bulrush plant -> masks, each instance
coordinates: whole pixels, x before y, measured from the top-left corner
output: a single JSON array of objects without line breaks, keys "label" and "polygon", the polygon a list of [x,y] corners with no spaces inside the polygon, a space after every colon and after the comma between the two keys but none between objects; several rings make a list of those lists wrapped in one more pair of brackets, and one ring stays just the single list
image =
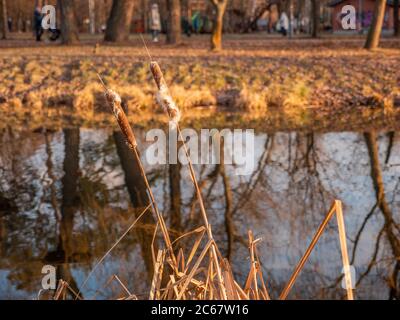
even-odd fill
[{"label": "bulrush plant", "polygon": [[[271,300],[267,283],[264,278],[256,247],[261,242],[260,238],[255,239],[251,231],[248,232],[249,242],[250,268],[244,284],[240,285],[234,278],[230,262],[223,257],[213,236],[212,228],[208,220],[205,206],[195,173],[179,124],[181,113],[172,97],[158,62],[150,61],[150,69],[158,90],[157,101],[167,113],[180,138],[187,160],[191,180],[195,190],[202,219],[202,225],[178,237],[172,242],[163,216],[159,210],[143,166],[137,146],[137,142],[121,103],[121,98],[117,92],[107,87],[99,76],[109,106],[116,119],[120,129],[126,139],[127,145],[137,161],[148,192],[149,204],[122,235],[96,264],[81,286],[80,292],[75,293],[65,281],[60,280],[54,299],[64,299],[67,292],[77,299],[81,298],[80,293],[95,270],[142,217],[152,209],[156,225],[151,246],[154,269],[148,299],[154,300]],[[353,299],[344,225],[341,202],[336,200],[318,229],[304,255],[300,260],[288,282],[278,298],[283,300],[287,298],[299,274],[334,213],[336,213],[339,229],[339,237],[344,269],[348,299]],[[104,283],[109,284],[113,281],[119,285],[124,293],[119,299],[137,299],[136,295],[131,293],[115,273]],[[192,237],[192,247],[185,250],[179,244]],[[156,240],[160,229],[164,245],[160,245]]]}]

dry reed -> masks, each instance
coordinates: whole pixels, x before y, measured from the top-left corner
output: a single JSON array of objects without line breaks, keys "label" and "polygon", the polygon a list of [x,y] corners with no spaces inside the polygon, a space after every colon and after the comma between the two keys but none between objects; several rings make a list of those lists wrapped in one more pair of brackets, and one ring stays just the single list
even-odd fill
[{"label": "dry reed", "polygon": [[[163,217],[159,211],[140,158],[135,137],[121,104],[121,98],[116,92],[108,88],[103,84],[107,101],[131,150],[137,161],[148,192],[150,204],[127,230],[99,261],[88,277],[92,274],[94,270],[133,227],[151,206],[155,217],[156,226],[151,247],[153,259],[154,271],[150,291],[148,296],[150,300],[212,299],[233,300],[271,300],[267,283],[264,279],[257,251],[257,246],[262,239],[254,239],[252,232],[248,233],[249,241],[250,269],[243,287],[235,280],[229,261],[223,258],[214,239],[199,186],[179,125],[180,111],[172,98],[160,68],[157,62],[151,60],[150,69],[158,89],[157,99],[161,106],[165,109],[174,125],[183,143],[183,147],[187,158],[190,175],[196,192],[199,207],[203,222],[202,226],[183,235],[171,242],[167,227]],[[336,212],[339,229],[339,236],[347,289],[348,299],[353,299],[349,269],[342,205],[340,201],[335,201],[318,229],[304,255],[300,260],[278,299],[286,299],[312,251],[317,243],[331,218]],[[61,280],[54,296],[55,300],[65,298],[68,289],[76,299],[80,299],[79,292],[75,293],[66,282]],[[185,257],[183,248],[173,251],[178,243],[194,235],[194,244]],[[123,299],[138,299],[128,289],[117,276],[113,275],[107,282],[116,281],[122,287],[124,294]],[[166,249],[155,249],[158,227],[161,231]],[[86,284],[87,278],[81,288]],[[208,239],[203,239],[206,234]]]}]

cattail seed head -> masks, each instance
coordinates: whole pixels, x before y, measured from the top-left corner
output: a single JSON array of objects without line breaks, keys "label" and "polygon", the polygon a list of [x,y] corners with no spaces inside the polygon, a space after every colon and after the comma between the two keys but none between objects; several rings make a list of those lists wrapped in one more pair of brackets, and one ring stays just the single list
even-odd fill
[{"label": "cattail seed head", "polygon": [[152,73],[154,79],[158,88],[158,92],[156,96],[156,99],[158,103],[168,114],[172,122],[176,124],[180,121],[181,113],[179,109],[176,105],[172,98],[165,80],[161,70],[157,62],[153,60],[150,64],[150,69]]},{"label": "cattail seed head", "polygon": [[121,98],[118,93],[108,88],[105,93],[106,99],[110,106],[115,117],[116,118],[121,130],[125,137],[127,141],[128,146],[133,149],[137,146],[137,143],[131,127],[130,126],[126,115],[123,109],[121,104],[122,102]]},{"label": "cattail seed head", "polygon": [[155,81],[158,88],[159,89],[161,89],[161,87],[167,87],[167,85],[163,76],[163,74],[159,65],[156,61],[151,61],[150,64],[150,69],[153,75],[153,77]]}]

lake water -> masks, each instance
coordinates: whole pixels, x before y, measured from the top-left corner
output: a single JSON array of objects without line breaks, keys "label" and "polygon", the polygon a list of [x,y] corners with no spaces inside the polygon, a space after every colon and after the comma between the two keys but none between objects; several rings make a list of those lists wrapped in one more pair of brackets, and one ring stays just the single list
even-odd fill
[{"label": "lake water", "polygon": [[[245,176],[235,175],[233,165],[195,165],[215,238],[224,256],[229,256],[235,277],[243,284],[249,268],[247,233],[249,229],[262,240],[258,245],[258,251],[271,296],[278,296],[334,199],[342,200],[350,255],[358,284],[355,294],[356,299],[386,299],[400,293],[392,287],[398,287],[400,263],[395,264],[396,242],[400,240],[398,224],[400,220],[400,134],[381,131],[372,136],[359,132],[300,133],[293,132],[255,133],[254,171]],[[35,299],[41,287],[43,265],[49,264],[57,267],[57,276],[79,288],[95,264],[133,221],[147,202],[147,197],[139,171],[120,134],[108,129],[98,130],[75,128],[56,131],[27,132],[8,129],[0,131],[0,299]],[[131,230],[92,275],[81,293],[87,299],[103,299],[116,297],[121,289],[115,282],[107,285],[107,280],[115,273],[138,298],[146,299],[151,277],[151,244],[155,224],[151,215],[145,215],[138,227]],[[148,177],[158,204],[174,237],[194,229],[202,223],[187,165],[147,165],[144,155],[149,143],[145,142],[145,131],[137,129],[136,134]],[[289,295],[290,299],[338,299],[346,297],[340,281],[342,265],[336,219],[332,219]],[[381,175],[383,180],[385,211],[377,204],[376,174]],[[371,172],[371,163],[375,164],[371,151],[378,150],[378,172]],[[394,218],[387,226],[387,212]],[[355,249],[354,242],[358,233],[359,239]]]}]

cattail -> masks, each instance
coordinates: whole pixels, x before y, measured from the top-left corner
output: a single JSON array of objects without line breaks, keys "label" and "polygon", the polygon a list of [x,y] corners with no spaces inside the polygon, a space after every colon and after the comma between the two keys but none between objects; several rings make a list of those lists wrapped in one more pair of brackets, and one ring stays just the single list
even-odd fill
[{"label": "cattail", "polygon": [[181,117],[181,114],[179,109],[176,105],[172,98],[165,80],[159,65],[156,61],[150,61],[150,69],[153,75],[155,81],[158,88],[158,92],[156,96],[157,101],[160,106],[167,112],[172,122],[177,125]]},{"label": "cattail", "polygon": [[[150,61],[150,69],[157,86],[158,90],[157,100],[161,107],[168,112],[171,122],[175,126],[182,141],[184,141],[179,125],[179,121],[181,116],[180,111],[174,102],[171,96],[167,85],[159,65],[156,61]],[[193,184],[194,185],[199,203],[200,209],[210,242],[211,248],[211,257],[214,259],[216,271],[221,293],[222,299],[227,300],[227,294],[224,284],[215,244],[210,226],[205,209],[204,203],[198,183],[185,142],[183,142],[183,147],[188,161],[189,169]]]},{"label": "cattail", "polygon": [[105,96],[119,125],[119,126],[125,137],[127,141],[128,146],[133,150],[137,145],[137,143],[131,127],[130,126],[128,120],[124,111],[121,104],[122,102],[121,97],[114,91],[110,89],[106,89]]}]

